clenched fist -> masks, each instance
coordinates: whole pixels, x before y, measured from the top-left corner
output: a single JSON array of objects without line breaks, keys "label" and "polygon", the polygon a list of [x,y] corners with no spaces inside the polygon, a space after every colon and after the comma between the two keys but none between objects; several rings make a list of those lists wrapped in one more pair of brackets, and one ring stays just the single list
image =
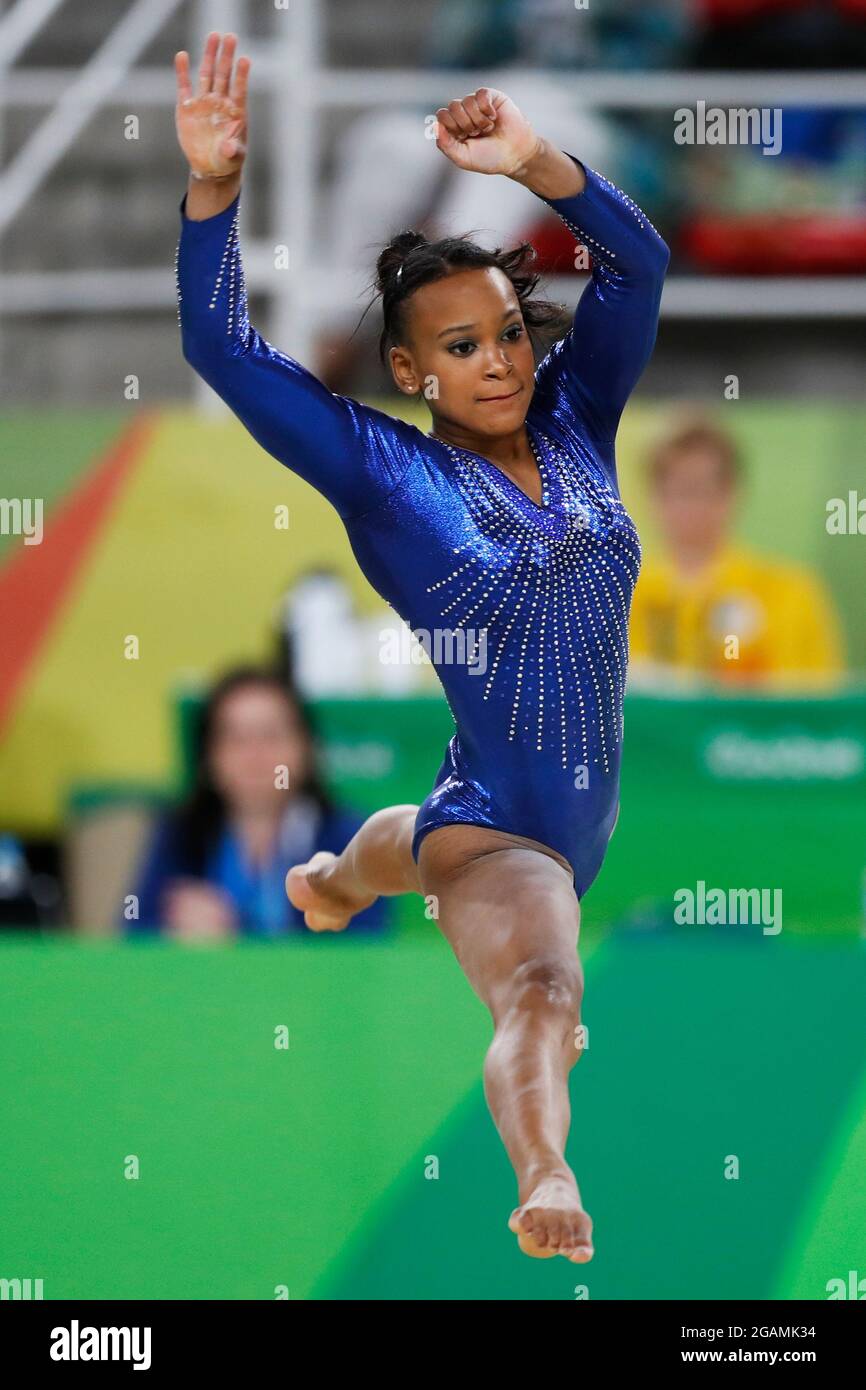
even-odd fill
[{"label": "clenched fist", "polygon": [[437,147],[459,168],[473,172],[511,176],[521,173],[532,158],[537,155],[543,143],[514,103],[503,91],[482,86],[476,92],[437,110],[436,117],[438,128]]}]

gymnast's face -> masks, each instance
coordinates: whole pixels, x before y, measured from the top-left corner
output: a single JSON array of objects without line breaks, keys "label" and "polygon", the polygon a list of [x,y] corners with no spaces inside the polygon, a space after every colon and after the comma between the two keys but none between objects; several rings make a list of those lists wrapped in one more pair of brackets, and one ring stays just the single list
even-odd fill
[{"label": "gymnast's face", "polygon": [[407,342],[390,350],[391,368],[399,389],[414,394],[424,392],[435,424],[442,420],[456,430],[482,437],[496,437],[511,433],[523,426],[534,388],[534,356],[516,292],[507,276],[496,267],[456,271],[419,289],[403,304]]}]

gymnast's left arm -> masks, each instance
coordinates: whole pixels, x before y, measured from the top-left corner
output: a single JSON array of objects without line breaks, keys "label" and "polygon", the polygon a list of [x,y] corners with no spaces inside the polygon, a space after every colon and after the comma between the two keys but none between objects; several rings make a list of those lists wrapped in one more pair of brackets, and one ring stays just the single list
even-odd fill
[{"label": "gymnast's left arm", "polygon": [[599,441],[612,442],[625,402],[645,367],[655,343],[662,287],[670,255],[667,245],[640,209],[608,180],[538,135],[510,98],[496,88],[479,88],[476,92],[437,110],[438,147],[457,167],[475,173],[505,175],[529,189],[556,211],[592,255],[592,278],[582,294],[570,332],[554,346],[536,374],[537,390],[567,403]]},{"label": "gymnast's left arm", "polygon": [[[544,143],[540,154],[516,178],[550,205],[589,253],[592,276],[581,295],[570,330],[553,348],[537,372],[537,389],[565,399],[596,439],[612,444],[624,406],[647,364],[655,345],[663,284],[671,253],[666,243],[640,208],[610,181],[575,158]],[[578,182],[576,188],[563,161],[570,165]]]}]

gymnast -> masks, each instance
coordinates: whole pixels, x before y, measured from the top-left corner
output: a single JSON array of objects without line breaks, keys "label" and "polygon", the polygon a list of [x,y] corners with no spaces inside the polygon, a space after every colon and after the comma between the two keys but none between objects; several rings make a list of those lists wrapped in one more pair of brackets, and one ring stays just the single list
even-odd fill
[{"label": "gymnast", "polygon": [[640,562],[639,538],[619,494],[613,445],[621,413],[653,350],[669,248],[635,203],[600,174],[538,135],[504,91],[484,87],[437,110],[437,149],[467,175],[512,178],[556,212],[590,255],[592,269],[569,329],[536,365],[536,344],[555,307],[535,297],[532,246],[487,251],[463,236],[430,242],[417,231],[400,231],[378,255],[376,280],[383,320],[380,348],[398,390],[429,405],[430,432],[329,390],[302,365],[264,340],[249,321],[238,230],[241,172],[247,150],[248,57],[235,58],[236,36],[209,34],[194,91],[187,52],[177,54],[177,133],[191,173],[182,203],[176,272],[183,355],[269,453],[320,492],[338,512],[363,575],[414,631],[475,634],[458,661],[441,660],[436,668],[456,727],[424,804],[392,806],[371,815],[340,855],[323,852],[287,871],[286,890],[312,931],[338,931],[381,894],[422,893],[474,991],[490,1011],[494,1033],[484,1063],[485,1098],[516,1175],[518,1203],[507,1221],[526,1255],[586,1262],[593,1256],[592,1222],[564,1154],[570,1121],[569,1072],[581,1053],[583,973],[577,950],[581,900],[599,871],[618,815],[629,610]]}]

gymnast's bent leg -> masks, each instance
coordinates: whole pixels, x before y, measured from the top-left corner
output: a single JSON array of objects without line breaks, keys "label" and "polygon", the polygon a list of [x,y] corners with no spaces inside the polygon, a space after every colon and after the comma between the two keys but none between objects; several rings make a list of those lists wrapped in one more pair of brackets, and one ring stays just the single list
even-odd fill
[{"label": "gymnast's bent leg", "polygon": [[570,869],[543,848],[531,848],[519,837],[463,826],[448,826],[430,832],[420,844],[419,867],[424,895],[438,898],[438,923],[474,990],[491,1012],[495,1033],[485,1060],[484,1083],[488,1105],[517,1177],[519,1203],[508,1223],[524,1253],[543,1259],[559,1253],[579,1264],[593,1256],[592,1220],[583,1209],[576,1180],[563,1155],[570,1122],[568,1074],[583,1050],[580,1023],[583,975],[577,952],[579,909]]},{"label": "gymnast's bent leg", "polygon": [[412,843],[418,806],[406,804],[385,808],[369,817],[338,856],[325,850],[314,854],[308,863],[291,867],[286,878],[286,890],[290,900],[304,914],[306,926],[315,931],[344,930],[353,915],[371,904],[379,897],[421,891],[417,866],[412,855]]}]

